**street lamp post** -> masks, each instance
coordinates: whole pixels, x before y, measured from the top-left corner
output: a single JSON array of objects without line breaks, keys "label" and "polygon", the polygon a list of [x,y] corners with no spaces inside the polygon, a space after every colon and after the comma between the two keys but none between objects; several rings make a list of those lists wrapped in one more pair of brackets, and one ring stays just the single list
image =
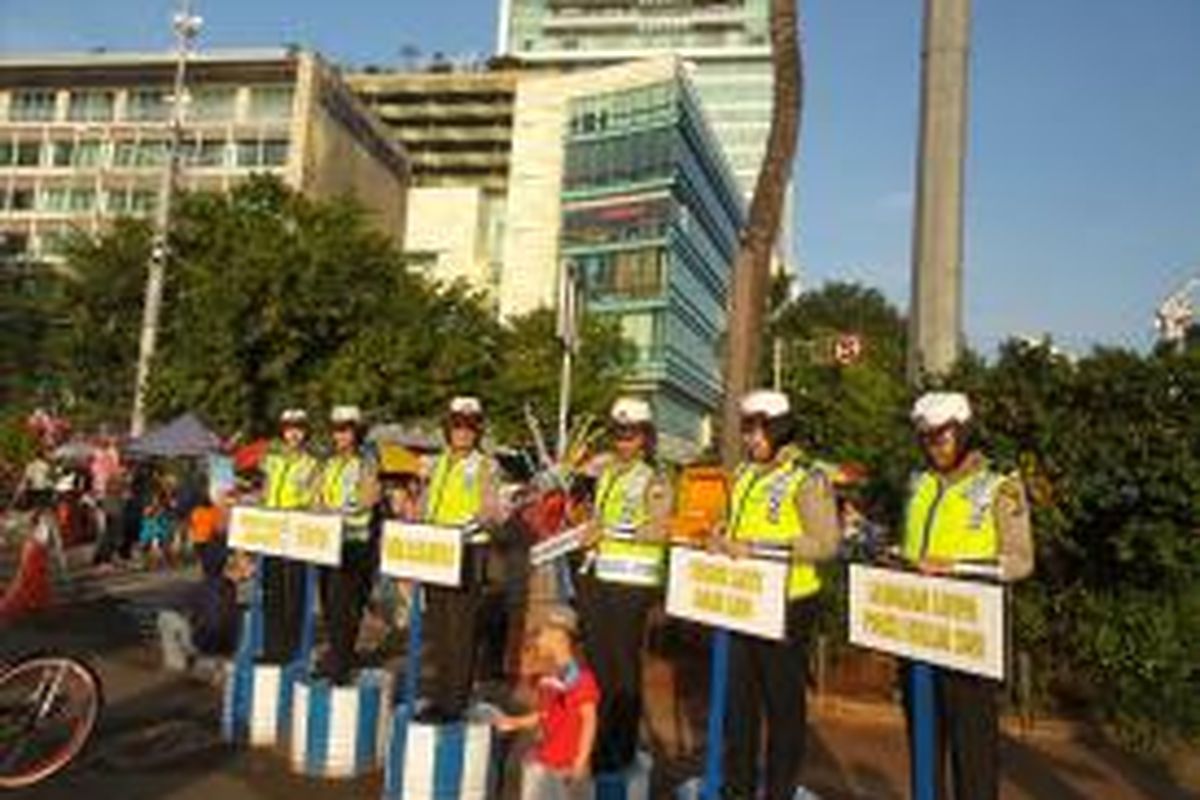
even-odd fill
[{"label": "street lamp post", "polygon": [[176,40],[176,58],[166,159],[154,221],[153,240],[148,267],[134,391],[134,400],[130,429],[131,436],[140,436],[145,430],[146,395],[151,367],[156,347],[161,310],[165,267],[168,254],[168,235],[178,170],[186,87],[187,60],[191,47],[201,28],[202,18],[191,13],[191,0],[182,0],[179,11],[171,18]]}]

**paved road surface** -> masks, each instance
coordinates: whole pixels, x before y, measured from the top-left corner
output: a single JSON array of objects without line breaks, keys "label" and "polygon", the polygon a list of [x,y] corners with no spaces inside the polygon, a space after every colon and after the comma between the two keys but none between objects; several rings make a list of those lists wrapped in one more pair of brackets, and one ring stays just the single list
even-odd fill
[{"label": "paved road surface", "polygon": [[[160,670],[156,651],[146,641],[145,618],[156,607],[169,601],[178,583],[166,578],[115,597],[50,613],[0,631],[0,658],[52,646],[88,655],[102,675],[109,704],[95,744],[81,764],[44,786],[21,795],[29,800],[82,800],[89,798],[204,800],[243,798],[270,800],[331,800],[335,798],[379,798],[380,777],[348,783],[326,783],[291,776],[281,755],[228,749],[217,740],[218,692],[212,685]],[[1171,784],[1166,778],[1100,743],[1059,735],[1004,738],[1005,800],[1032,798],[1059,800],[1171,800],[1198,797]],[[898,800],[906,797],[906,757],[899,717],[885,706],[872,713],[838,713],[827,706],[813,714],[807,781],[825,800]],[[660,792],[697,769],[703,698],[703,669],[694,669],[680,684],[689,687],[678,704],[674,674],[657,658],[646,669],[651,706],[648,734],[659,757]]]}]

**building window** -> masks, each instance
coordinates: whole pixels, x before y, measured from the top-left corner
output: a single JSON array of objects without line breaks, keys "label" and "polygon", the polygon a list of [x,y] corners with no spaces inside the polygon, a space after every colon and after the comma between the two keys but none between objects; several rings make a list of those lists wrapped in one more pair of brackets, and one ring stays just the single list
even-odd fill
[{"label": "building window", "polygon": [[34,207],[34,192],[32,188],[26,187],[18,187],[11,190],[9,197],[8,209],[14,211],[32,211]]},{"label": "building window", "polygon": [[188,160],[190,164],[198,168],[219,168],[227,166],[227,143],[223,140],[204,140],[197,143],[192,142],[188,150],[189,156]]},{"label": "building window", "polygon": [[55,186],[42,189],[38,205],[39,210],[51,212],[84,212],[92,210],[95,206],[96,192],[93,188],[77,187]]},{"label": "building window", "polygon": [[97,167],[102,165],[104,158],[104,143],[97,139],[85,139],[78,142],[74,148],[73,165],[79,167]]},{"label": "building window", "polygon": [[35,167],[39,166],[41,159],[41,142],[37,141],[18,141],[15,154],[15,166],[22,167]]},{"label": "building window", "polygon": [[56,100],[56,92],[52,90],[24,90],[13,92],[10,102],[9,118],[13,121],[20,122],[28,122],[51,121],[55,120]]},{"label": "building window", "polygon": [[152,212],[156,204],[156,194],[153,190],[123,188],[125,189],[112,189],[108,191],[106,199],[106,209],[109,214],[146,214]]},{"label": "building window", "polygon": [[593,300],[625,299],[649,299],[660,297],[664,290],[664,254],[661,247],[649,247],[615,251],[594,256],[588,278],[588,293]]},{"label": "building window", "polygon": [[262,164],[265,166],[282,166],[286,164],[288,155],[288,144],[287,140],[264,140],[262,147]]},{"label": "building window", "polygon": [[270,167],[277,167],[286,164],[288,152],[288,140],[270,139],[268,140],[239,140],[236,144],[236,166],[243,168]]},{"label": "building window", "polygon": [[37,206],[39,211],[56,212],[66,211],[68,199],[68,189],[65,187],[48,187],[42,189],[39,195]]},{"label": "building window", "polygon": [[249,111],[250,118],[256,120],[283,120],[290,119],[292,114],[293,91],[291,86],[260,86],[251,88]]},{"label": "building window", "polygon": [[75,143],[71,141],[56,141],[51,143],[52,152],[51,161],[52,166],[57,167],[72,167]]},{"label": "building window", "polygon": [[6,140],[0,142],[0,167],[12,166],[15,160],[16,150],[12,142]]},{"label": "building window", "polygon": [[624,338],[636,347],[639,361],[651,361],[657,359],[661,350],[661,330],[660,315],[652,312],[641,312],[621,315],[620,320],[621,333]]},{"label": "building window", "polygon": [[188,107],[188,118],[194,121],[229,121],[234,118],[235,106],[235,92],[234,88],[218,87],[205,87],[191,92]]},{"label": "building window", "polygon": [[160,140],[146,140],[141,142],[127,141],[118,141],[115,145],[113,162],[116,167],[128,167],[143,168],[163,166],[166,162],[168,147],[168,143]]},{"label": "building window", "polygon": [[164,121],[168,119],[169,111],[169,104],[167,100],[167,93],[162,89],[144,90],[133,90],[129,92],[126,111],[126,118],[131,121]]},{"label": "building window", "polygon": [[111,121],[114,116],[115,99],[113,91],[71,91],[68,109],[68,119],[72,121],[85,122],[94,122]]}]

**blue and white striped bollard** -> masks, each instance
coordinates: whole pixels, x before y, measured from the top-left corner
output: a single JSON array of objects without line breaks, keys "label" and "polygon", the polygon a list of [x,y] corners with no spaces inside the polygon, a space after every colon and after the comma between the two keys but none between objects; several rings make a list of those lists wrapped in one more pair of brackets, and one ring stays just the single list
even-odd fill
[{"label": "blue and white striped bollard", "polygon": [[299,663],[280,666],[257,664],[251,660],[238,658],[230,662],[226,675],[222,720],[222,732],[225,740],[234,743],[245,743],[255,747],[268,747],[286,743],[291,721],[292,694],[295,683],[303,673],[303,665]]},{"label": "blue and white striped bollard", "polygon": [[473,710],[464,721],[444,724],[426,723],[413,718],[403,706],[398,706],[393,716],[385,763],[384,800],[486,800],[497,780],[497,766],[494,751],[494,738],[489,715]]},{"label": "blue and white striped bollard", "polygon": [[392,683],[392,676],[384,670],[361,670],[352,685],[334,686],[327,680],[305,676],[297,681],[293,694],[290,749],[292,769],[297,773],[324,778],[355,778],[376,770],[382,763],[385,739],[390,726]]}]

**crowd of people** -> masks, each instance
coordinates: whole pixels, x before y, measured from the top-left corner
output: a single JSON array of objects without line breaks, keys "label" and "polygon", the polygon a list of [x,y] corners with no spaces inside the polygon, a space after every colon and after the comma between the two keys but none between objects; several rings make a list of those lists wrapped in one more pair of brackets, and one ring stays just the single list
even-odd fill
[{"label": "crowd of people", "polygon": [[[421,688],[424,718],[434,724],[462,719],[471,704],[482,667],[493,677],[505,675],[506,642],[514,632],[540,666],[541,678],[531,711],[497,716],[500,731],[534,730],[538,741],[526,771],[525,797],[573,797],[591,773],[618,773],[636,762],[643,709],[642,662],[645,627],[666,586],[674,504],[672,484],[657,458],[653,406],[638,397],[622,397],[610,408],[607,450],[595,454],[570,477],[575,522],[582,520],[582,547],[570,556],[574,590],[570,599],[545,606],[512,633],[507,615],[495,615],[495,556],[523,539],[520,508],[503,486],[503,470],[484,446],[486,417],[480,399],[464,395],[451,400],[442,417],[443,446],[397,470],[383,470],[376,450],[366,445],[363,415],[355,406],[336,406],[327,417],[330,441],[323,458],[312,447],[309,415],[301,408],[286,409],[279,417],[279,434],[259,464],[258,478],[218,498],[186,480],[165,479],[146,465],[126,466],[113,440],[102,441],[88,463],[88,488],[97,528],[97,564],[133,557],[139,547],[149,563],[169,560],[183,536],[204,574],[194,635],[201,649],[230,653],[239,638],[236,584],[260,569],[264,624],[259,663],[285,665],[297,658],[303,625],[304,565],[287,559],[230,553],[224,536],[233,504],[336,513],[343,519],[340,564],[319,569],[319,598],[326,643],[313,669],[336,684],[351,683],[360,664],[356,643],[367,602],[378,585],[381,527],[392,519],[458,529],[466,541],[462,579],[456,587],[424,586],[427,643],[433,666]],[[799,788],[806,749],[805,701],[809,652],[822,580],[818,566],[842,553],[843,526],[828,468],[798,445],[790,399],[778,391],[749,392],[740,402],[744,460],[728,477],[727,511],[705,534],[707,548],[736,559],[769,553],[789,561],[785,634],[779,641],[731,633],[722,797],[791,799]],[[1002,581],[1020,580],[1033,570],[1029,517],[1020,478],[999,472],[972,446],[970,401],[956,393],[929,393],[918,400],[911,415],[926,462],[912,480],[906,518],[895,543],[894,557],[926,575],[953,574],[960,564],[991,563]],[[940,748],[949,755],[955,799],[998,797],[997,686],[988,679],[941,669],[936,677]],[[53,495],[54,469],[41,457],[27,468],[21,489],[25,504],[45,509]],[[407,595],[411,586],[389,587]]]},{"label": "crowd of people", "polygon": [[[620,772],[635,762],[642,711],[641,663],[646,621],[664,593],[671,536],[672,486],[655,455],[656,428],[650,403],[628,396],[615,402],[609,418],[609,448],[580,468],[584,546],[571,557],[576,590],[569,605],[548,605],[523,630],[544,672],[532,712],[500,715],[496,724],[502,731],[535,730],[539,741],[526,774],[527,797],[571,797],[589,774]],[[307,413],[297,408],[282,413],[279,440],[265,461],[261,503],[268,508],[336,511],[346,520],[341,565],[321,569],[321,599],[328,644],[315,669],[338,684],[351,681],[357,664],[354,648],[363,609],[377,576],[380,521],[395,518],[466,531],[463,579],[458,587],[425,587],[428,639],[434,667],[422,689],[425,719],[435,723],[461,719],[472,701],[482,640],[495,632],[482,624],[489,555],[516,514],[499,485],[501,469],[482,447],[485,419],[479,399],[459,396],[450,403],[443,420],[444,449],[422,460],[402,482],[382,474],[362,444],[361,413],[354,407],[336,407],[331,415],[333,454],[322,462],[309,452]],[[706,545],[736,559],[769,552],[788,559],[786,633],[779,641],[732,633],[723,797],[783,800],[797,793],[806,750],[805,697],[809,651],[822,584],[818,565],[838,555],[841,531],[834,490],[826,468],[798,445],[790,402],[783,393],[764,390],[749,393],[740,404],[745,460],[729,478],[728,513],[709,530]],[[969,401],[957,393],[932,393],[918,400],[912,415],[927,464],[914,476],[908,512],[894,555],[926,575],[952,574],[961,563],[988,562],[1002,581],[1019,580],[1033,569],[1028,512],[1019,478],[997,472],[971,444]],[[938,740],[950,753],[955,798],[997,797],[997,686],[987,679],[941,670],[936,687],[942,730]],[[277,558],[262,559],[266,631],[260,662],[286,664],[296,656],[301,627],[302,566]]]}]

